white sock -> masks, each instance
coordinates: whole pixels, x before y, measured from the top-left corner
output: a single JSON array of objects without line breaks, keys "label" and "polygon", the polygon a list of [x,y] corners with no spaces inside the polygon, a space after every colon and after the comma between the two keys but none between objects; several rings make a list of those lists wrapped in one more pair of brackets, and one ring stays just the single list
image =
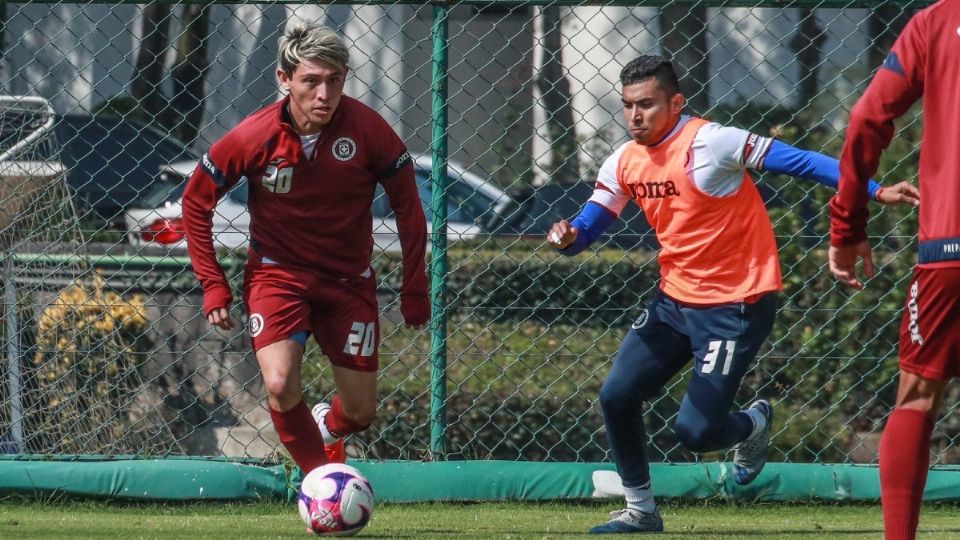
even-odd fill
[{"label": "white sock", "polygon": [[624,486],[624,491],[628,509],[641,511],[645,513],[653,513],[656,509],[656,504],[654,500],[650,483],[650,481],[639,487],[630,487]]},{"label": "white sock", "polygon": [[331,445],[339,441],[339,437],[334,436],[329,430],[326,425],[325,421],[326,415],[318,422],[318,426],[322,435],[325,445]]},{"label": "white sock", "polygon": [[750,408],[743,411],[742,412],[748,416],[753,421],[753,428],[747,439],[753,439],[766,425],[767,419],[758,408]]}]

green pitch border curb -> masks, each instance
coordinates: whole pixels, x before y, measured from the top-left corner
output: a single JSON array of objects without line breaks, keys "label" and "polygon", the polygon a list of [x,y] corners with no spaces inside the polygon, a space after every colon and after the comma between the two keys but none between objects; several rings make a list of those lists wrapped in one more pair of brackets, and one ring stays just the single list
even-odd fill
[{"label": "green pitch border curb", "polygon": [[[299,471],[290,476],[281,465],[266,466],[224,459],[182,458],[151,459],[123,458],[63,458],[10,456],[0,458],[0,496],[17,495],[46,500],[60,496],[134,501],[267,500],[292,500],[300,478]],[[622,497],[622,486],[611,463],[556,463],[493,461],[410,462],[404,461],[367,462],[349,461],[368,477],[380,502],[539,500],[613,498]],[[656,497],[695,499],[716,498],[752,502],[775,501],[878,501],[880,496],[878,469],[874,465],[770,463],[750,486],[735,485],[731,463],[714,462],[686,464],[651,464],[651,476]],[[929,474],[924,497],[928,501],[960,501],[960,466],[935,467]]]}]

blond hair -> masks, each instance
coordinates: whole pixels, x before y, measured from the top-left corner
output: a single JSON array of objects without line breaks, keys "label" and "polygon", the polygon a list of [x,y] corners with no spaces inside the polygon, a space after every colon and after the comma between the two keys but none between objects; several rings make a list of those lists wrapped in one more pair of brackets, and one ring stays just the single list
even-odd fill
[{"label": "blond hair", "polygon": [[279,41],[278,54],[278,65],[288,76],[292,75],[297,66],[306,61],[321,61],[334,66],[342,72],[346,73],[349,61],[349,52],[337,33],[332,28],[304,21],[298,21],[290,26]]}]

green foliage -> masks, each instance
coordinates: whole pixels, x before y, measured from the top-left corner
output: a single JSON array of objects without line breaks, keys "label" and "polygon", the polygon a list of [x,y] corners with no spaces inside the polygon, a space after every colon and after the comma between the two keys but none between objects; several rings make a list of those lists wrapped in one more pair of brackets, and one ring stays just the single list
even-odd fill
[{"label": "green foliage", "polygon": [[[642,304],[642,298],[656,285],[659,270],[651,253],[628,253],[618,250],[602,250],[596,253],[589,252],[573,258],[565,257],[543,244],[523,241],[507,247],[505,251],[486,245],[473,251],[467,242],[450,252],[447,285],[450,292],[448,316],[457,321],[469,319],[490,322],[515,321],[536,321],[546,324],[575,324],[602,325],[623,324]],[[398,259],[384,256],[377,259],[375,266],[382,281],[390,288],[398,291],[402,278]]]},{"label": "green foliage", "polygon": [[[872,217],[868,227],[878,273],[861,292],[850,290],[836,283],[826,267],[829,228],[828,203],[834,192],[803,181],[767,174],[762,180],[775,187],[780,206],[771,210],[784,276],[783,303],[766,352],[767,378],[755,386],[760,392],[775,390],[803,409],[792,416],[784,434],[797,433],[796,451],[785,455],[801,460],[836,460],[845,457],[838,445],[852,436],[851,432],[874,430],[892,403],[895,379],[899,322],[914,260],[912,245],[918,212],[906,207],[886,207],[870,202]],[[898,136],[884,154],[876,177],[887,184],[916,177],[916,145],[920,126],[916,115],[908,115]],[[779,126],[778,138],[828,155],[839,156],[843,142],[842,135],[825,128],[811,130],[789,123]],[[821,450],[811,453],[798,450],[803,446]],[[816,418],[816,424],[805,424],[804,418]],[[832,421],[838,414],[843,424]]]}]

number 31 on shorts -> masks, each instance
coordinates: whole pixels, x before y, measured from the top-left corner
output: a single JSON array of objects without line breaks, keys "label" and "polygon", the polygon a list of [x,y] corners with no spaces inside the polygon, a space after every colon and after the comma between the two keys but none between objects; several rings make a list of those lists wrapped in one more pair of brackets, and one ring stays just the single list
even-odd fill
[{"label": "number 31 on shorts", "polygon": [[722,366],[721,375],[728,375],[735,351],[736,342],[732,340],[713,340],[708,343],[708,351],[704,358],[701,373],[706,374],[712,373],[717,366],[718,361]]},{"label": "number 31 on shorts", "polygon": [[354,322],[351,327],[351,331],[347,338],[343,353],[356,356],[357,355],[368,357],[372,355],[374,351],[375,331],[375,322],[366,323],[360,322]]}]

